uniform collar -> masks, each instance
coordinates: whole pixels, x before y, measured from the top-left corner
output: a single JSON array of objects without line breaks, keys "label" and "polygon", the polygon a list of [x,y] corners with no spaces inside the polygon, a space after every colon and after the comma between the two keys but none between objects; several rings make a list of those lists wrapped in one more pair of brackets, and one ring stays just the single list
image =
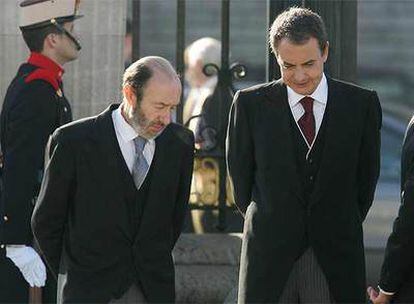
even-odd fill
[{"label": "uniform collar", "polygon": [[[307,96],[313,97],[312,98],[316,101],[325,104],[327,103],[328,95],[328,87],[327,80],[325,74],[323,74],[320,83],[312,94]],[[288,86],[287,85],[288,99],[290,107],[294,107],[301,99],[305,97],[305,95],[302,95],[297,93],[292,89]]]},{"label": "uniform collar", "polygon": [[36,52],[31,52],[28,62],[30,64],[46,70],[50,72],[61,82],[62,80],[62,76],[64,72],[64,69],[58,64],[49,58],[48,57]]}]

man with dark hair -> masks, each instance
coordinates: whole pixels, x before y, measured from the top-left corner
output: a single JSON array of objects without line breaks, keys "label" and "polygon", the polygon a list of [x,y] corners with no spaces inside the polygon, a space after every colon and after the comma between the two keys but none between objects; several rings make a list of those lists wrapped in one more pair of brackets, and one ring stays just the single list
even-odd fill
[{"label": "man with dark hair", "polygon": [[34,235],[49,266],[56,275],[60,267],[66,270],[59,280],[63,285],[59,303],[173,303],[175,299],[174,269],[172,250],[180,234],[187,208],[193,164],[194,140],[192,132],[177,124],[171,123],[171,114],[180,101],[181,85],[178,76],[168,61],[160,57],[145,57],[134,63],[125,71],[123,85],[123,101],[121,105],[113,104],[100,115],[75,122],[58,129],[51,138],[50,151],[51,157],[46,169],[39,196],[32,219]]},{"label": "man with dark hair", "polygon": [[5,302],[16,302],[23,303],[28,301],[29,287],[41,287],[45,285],[46,275],[45,267],[37,252],[33,248],[33,241],[30,220],[42,178],[44,161],[44,151],[49,135],[58,127],[72,120],[70,105],[63,94],[62,77],[64,64],[77,58],[80,47],[79,42],[72,36],[73,22],[78,16],[76,11],[80,1],[72,0],[55,1],[47,0],[27,0],[20,3],[21,16],[20,27],[24,39],[31,53],[27,62],[21,65],[15,77],[8,88],[4,101],[0,119],[0,139],[3,158],[1,182],[0,213],[0,301]]},{"label": "man with dark hair", "polygon": [[380,166],[380,131],[382,120],[380,104],[376,92],[326,77],[324,73],[324,65],[328,57],[328,42],[324,24],[320,16],[308,9],[302,8],[290,8],[277,17],[270,30],[270,43],[280,67],[281,79],[276,81],[240,91],[235,95],[230,116],[227,141],[227,155],[228,167],[234,189],[235,201],[245,219],[239,282],[239,303],[365,303],[365,272],[362,224],[372,203]]}]

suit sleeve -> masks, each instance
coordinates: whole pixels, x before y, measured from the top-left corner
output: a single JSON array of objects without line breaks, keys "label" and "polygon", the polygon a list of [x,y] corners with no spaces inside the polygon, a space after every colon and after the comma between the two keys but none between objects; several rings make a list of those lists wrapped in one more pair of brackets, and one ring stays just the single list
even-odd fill
[{"label": "suit sleeve", "polygon": [[3,186],[2,201],[4,214],[8,219],[3,226],[3,243],[8,244],[21,244],[32,245],[32,233],[30,227],[30,219],[32,212],[35,198],[38,193],[43,171],[45,148],[48,138],[55,128],[57,108],[53,90],[46,84],[40,81],[36,81],[27,85],[16,98],[6,114],[7,123],[6,136],[6,142],[4,151]]},{"label": "suit sleeve", "polygon": [[239,92],[237,92],[230,110],[228,129],[226,143],[226,154],[228,171],[233,191],[235,202],[239,210],[244,217],[247,208],[251,201],[255,167],[254,162],[254,148],[250,125],[249,126],[248,113],[246,107],[246,103],[243,103],[242,97]]},{"label": "suit sleeve", "polygon": [[179,237],[181,233],[188,205],[193,168],[194,156],[194,138],[193,134],[189,132],[188,135],[190,139],[186,141],[185,154],[183,158],[180,176],[179,186],[177,198],[175,204],[173,223],[173,242],[171,248],[173,248]]},{"label": "suit sleeve", "polygon": [[383,290],[391,292],[397,292],[399,288],[403,283],[410,273],[414,260],[414,169],[414,148],[413,150],[414,129],[411,122],[404,144],[402,159],[402,188],[401,203],[397,217],[394,222],[392,232],[388,239],[381,274],[379,285]]},{"label": "suit sleeve", "polygon": [[377,181],[379,176],[380,168],[380,150],[381,140],[380,131],[382,123],[382,113],[377,94],[373,92],[370,97],[370,101],[366,118],[361,145],[359,166],[358,170],[359,174],[359,200],[359,211],[361,216],[361,220],[364,220],[372,204],[374,196]]},{"label": "suit sleeve", "polygon": [[51,157],[46,167],[44,177],[38,199],[33,214],[31,223],[35,239],[45,259],[53,274],[57,276],[59,269],[64,234],[67,218],[70,200],[74,190],[74,180],[75,174],[74,161],[74,157],[69,144],[60,138],[55,131],[54,135],[51,139],[50,149]]}]

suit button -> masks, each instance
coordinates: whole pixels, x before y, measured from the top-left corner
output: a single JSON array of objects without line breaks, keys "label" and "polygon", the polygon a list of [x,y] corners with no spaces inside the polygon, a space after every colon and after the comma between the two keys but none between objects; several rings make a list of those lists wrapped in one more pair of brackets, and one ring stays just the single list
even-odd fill
[{"label": "suit button", "polygon": [[313,159],[311,158],[307,161],[311,164],[313,163]]},{"label": "suit button", "polygon": [[1,249],[4,249],[5,247],[4,243],[3,245],[2,243],[0,246]]},{"label": "suit button", "polygon": [[3,217],[3,218],[6,223],[8,221],[8,217],[6,216]]},{"label": "suit button", "polygon": [[314,180],[314,176],[310,176],[309,180],[310,178],[310,181],[312,181]]}]

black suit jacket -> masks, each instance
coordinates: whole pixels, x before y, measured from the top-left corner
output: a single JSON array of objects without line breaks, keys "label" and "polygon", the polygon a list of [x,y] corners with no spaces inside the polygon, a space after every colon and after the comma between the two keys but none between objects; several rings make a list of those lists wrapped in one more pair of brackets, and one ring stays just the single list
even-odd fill
[{"label": "black suit jacket", "polygon": [[174,268],[171,252],[180,234],[188,201],[193,161],[194,140],[191,132],[176,124],[170,124],[156,140],[156,149],[151,167],[152,173],[148,193],[139,227],[131,227],[128,204],[142,204],[137,197],[138,192],[120,150],[113,125],[111,113],[119,105],[113,105],[98,116],[78,121],[57,130],[52,137],[51,148],[51,158],[46,170],[39,197],[32,219],[33,230],[41,250],[54,273],[58,272],[62,252],[67,274],[67,280],[63,293],[64,303],[92,302],[99,303],[107,302],[125,288],[124,284],[128,284],[128,276],[136,271],[144,293],[149,302],[173,302],[175,297]]},{"label": "black suit jacket", "polygon": [[401,173],[401,203],[398,215],[394,222],[393,230],[388,240],[386,248],[384,262],[382,268],[379,286],[385,291],[396,292],[393,301],[403,303],[414,303],[414,116],[411,120],[407,129],[402,150]]},{"label": "black suit jacket", "polygon": [[239,284],[239,303],[264,303],[277,302],[281,294],[293,264],[307,241],[313,249],[326,278],[335,301],[339,303],[365,302],[365,271],[362,228],[362,223],[372,203],[375,187],[379,173],[381,109],[375,92],[328,78],[328,100],[324,119],[328,117],[323,151],[319,169],[309,201],[305,201],[303,186],[298,175],[295,158],[294,140],[290,122],[291,118],[286,86],[280,81],[270,83],[239,91],[236,95],[231,109],[227,141],[227,155],[228,167],[234,189],[235,202],[245,217]]}]

